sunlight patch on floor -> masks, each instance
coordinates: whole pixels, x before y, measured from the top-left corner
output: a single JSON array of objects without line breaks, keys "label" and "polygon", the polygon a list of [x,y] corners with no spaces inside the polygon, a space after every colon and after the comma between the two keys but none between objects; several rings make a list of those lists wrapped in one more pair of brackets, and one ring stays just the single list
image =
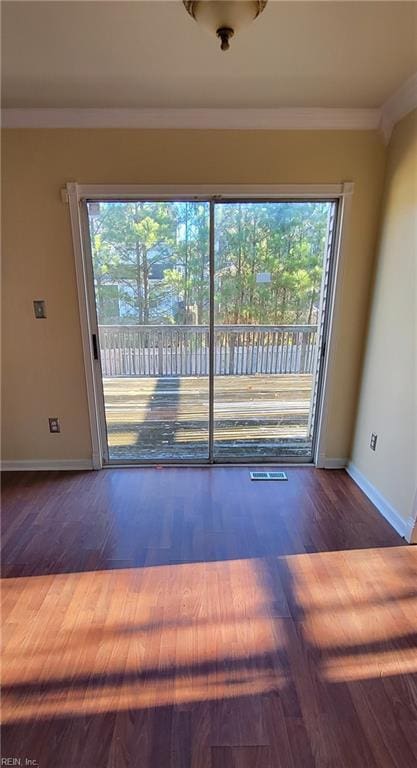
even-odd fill
[{"label": "sunlight patch on floor", "polygon": [[417,655],[413,639],[417,630],[417,550],[408,546],[274,557],[163,565],[136,568],[4,579],[2,585],[4,629],[3,678],[3,721],[9,722],[47,716],[59,716],[177,704],[260,694],[292,685],[345,682],[417,672]]},{"label": "sunlight patch on floor", "polygon": [[325,680],[337,682],[417,672],[417,651],[414,639],[417,628],[417,551],[407,547],[388,548],[347,551],[292,556],[282,559],[288,569],[288,575],[302,625],[304,641],[318,651],[321,674]]},{"label": "sunlight patch on floor", "polygon": [[265,658],[286,644],[285,627],[272,617],[263,581],[263,563],[256,560],[238,560],[11,579],[4,580],[4,594],[9,631],[4,650],[3,717],[5,722],[55,714],[98,712],[121,708],[137,708],[261,693],[281,684],[284,675],[276,674]]}]

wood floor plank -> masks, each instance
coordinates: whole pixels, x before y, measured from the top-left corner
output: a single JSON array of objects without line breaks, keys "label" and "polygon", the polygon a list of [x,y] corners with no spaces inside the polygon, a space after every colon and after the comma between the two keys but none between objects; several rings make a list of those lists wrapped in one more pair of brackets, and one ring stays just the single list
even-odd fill
[{"label": "wood floor plank", "polygon": [[271,760],[271,752],[269,747],[252,747],[213,747],[211,751],[211,768],[273,768]]}]

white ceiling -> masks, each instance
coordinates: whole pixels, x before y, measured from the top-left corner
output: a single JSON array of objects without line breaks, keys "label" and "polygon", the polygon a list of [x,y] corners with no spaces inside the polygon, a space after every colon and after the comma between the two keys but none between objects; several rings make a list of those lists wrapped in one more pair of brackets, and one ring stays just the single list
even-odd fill
[{"label": "white ceiling", "polygon": [[262,16],[235,37],[230,52],[221,53],[217,42],[187,14],[180,0],[118,1],[20,2],[2,2],[2,100],[5,107],[128,107],[132,108],[231,107],[239,108],[286,107],[378,107],[417,69],[417,2],[336,2],[285,2],[270,0]]}]

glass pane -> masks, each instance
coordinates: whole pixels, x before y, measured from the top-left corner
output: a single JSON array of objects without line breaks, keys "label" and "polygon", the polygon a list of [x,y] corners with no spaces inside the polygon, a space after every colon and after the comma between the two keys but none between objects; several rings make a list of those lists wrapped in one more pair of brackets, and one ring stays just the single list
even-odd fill
[{"label": "glass pane", "polygon": [[130,461],[149,459],[203,459],[208,457],[209,269],[209,204],[200,202],[89,202],[88,209],[93,265],[109,455],[109,460]]},{"label": "glass pane", "polygon": [[239,203],[215,203],[215,319],[214,454],[216,458],[281,458],[286,456],[311,458],[312,442],[314,378],[317,372],[317,354],[327,247],[334,204],[329,202],[243,202]]}]

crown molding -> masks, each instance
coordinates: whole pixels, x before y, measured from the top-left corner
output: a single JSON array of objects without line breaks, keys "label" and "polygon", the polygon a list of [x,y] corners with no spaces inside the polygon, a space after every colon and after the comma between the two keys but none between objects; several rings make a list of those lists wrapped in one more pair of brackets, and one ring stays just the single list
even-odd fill
[{"label": "crown molding", "polygon": [[379,127],[387,144],[389,142],[394,126],[404,117],[417,107],[417,71],[384,103],[381,109],[381,119]]},{"label": "crown molding", "polygon": [[2,111],[2,128],[125,128],[148,129],[223,129],[246,130],[377,130],[381,121],[381,113],[379,109],[311,108],[241,109],[114,109],[96,108],[92,109],[46,108],[27,109],[23,108],[7,108]]},{"label": "crown molding", "polygon": [[52,129],[66,128],[184,129],[255,130],[380,130],[387,144],[395,124],[410,112],[417,107],[417,73],[415,73],[379,108],[267,108],[263,109],[205,108],[164,109],[94,108],[6,108],[2,110],[2,128]]}]

